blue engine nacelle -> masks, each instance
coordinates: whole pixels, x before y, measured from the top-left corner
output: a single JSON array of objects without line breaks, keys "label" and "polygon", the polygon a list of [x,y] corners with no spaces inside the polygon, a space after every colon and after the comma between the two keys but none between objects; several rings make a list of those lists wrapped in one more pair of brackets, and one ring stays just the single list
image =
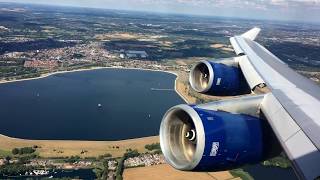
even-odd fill
[{"label": "blue engine nacelle", "polygon": [[221,63],[217,63],[209,61],[201,61],[193,67],[190,74],[189,81],[192,88],[197,92],[202,93],[219,96],[229,96],[240,95],[250,93],[250,89],[244,77],[240,68],[236,66],[232,65],[228,65]]},{"label": "blue engine nacelle", "polygon": [[177,169],[191,171],[212,171],[224,170],[234,168],[245,164],[256,163],[270,156],[273,148],[277,146],[273,138],[266,137],[273,133],[267,129],[263,121],[257,117],[241,114],[234,114],[223,111],[216,111],[200,109],[195,106],[183,105],[179,105],[170,109],[165,115],[162,121],[160,129],[160,142],[161,148],[167,162]]}]

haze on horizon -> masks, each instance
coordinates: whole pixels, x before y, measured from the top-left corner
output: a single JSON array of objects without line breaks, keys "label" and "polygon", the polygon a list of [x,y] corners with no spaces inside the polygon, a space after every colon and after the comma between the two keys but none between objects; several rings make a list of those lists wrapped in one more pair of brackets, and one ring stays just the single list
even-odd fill
[{"label": "haze on horizon", "polygon": [[85,7],[123,10],[146,11],[150,12],[171,13],[197,15],[217,16],[228,17],[234,17],[256,19],[281,20],[312,22],[320,23],[320,0],[244,0],[246,1],[240,0],[90,0],[57,0],[53,1],[43,0],[0,0],[0,2],[30,3],[35,4],[41,4],[65,6]]}]

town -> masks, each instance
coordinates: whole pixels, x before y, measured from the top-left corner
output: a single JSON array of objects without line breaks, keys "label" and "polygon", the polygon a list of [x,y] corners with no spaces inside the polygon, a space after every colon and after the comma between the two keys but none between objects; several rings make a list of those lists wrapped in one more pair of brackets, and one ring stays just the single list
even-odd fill
[{"label": "town", "polygon": [[93,157],[87,158],[80,158],[80,156],[75,156],[59,158],[43,158],[36,155],[37,150],[42,147],[36,146],[30,147],[16,148],[12,149],[12,156],[7,156],[3,158],[0,158],[0,178],[29,177],[50,177],[55,174],[70,170],[86,169],[90,170],[93,169],[97,178],[113,180],[122,176],[122,172],[124,168],[129,168],[149,166],[164,164],[165,162],[164,158],[161,152],[159,143],[154,143],[145,145],[146,152],[140,153],[136,150],[128,149],[122,157],[114,157],[110,154],[106,154],[98,157],[98,158]]}]

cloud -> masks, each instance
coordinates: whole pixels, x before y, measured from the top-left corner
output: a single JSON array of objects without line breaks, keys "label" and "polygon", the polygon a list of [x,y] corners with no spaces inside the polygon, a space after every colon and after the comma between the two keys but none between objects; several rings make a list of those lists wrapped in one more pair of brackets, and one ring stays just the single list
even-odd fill
[{"label": "cloud", "polygon": [[[144,11],[148,11],[170,13],[197,14],[202,15],[227,16],[231,16],[249,18],[261,18],[265,19],[288,20],[316,21],[320,22],[320,0],[57,0],[53,1],[45,0],[10,0],[10,2],[21,2],[26,3],[26,2],[47,4],[62,5],[89,7],[113,9],[139,10]],[[7,0],[0,0],[1,1],[9,1]]]}]

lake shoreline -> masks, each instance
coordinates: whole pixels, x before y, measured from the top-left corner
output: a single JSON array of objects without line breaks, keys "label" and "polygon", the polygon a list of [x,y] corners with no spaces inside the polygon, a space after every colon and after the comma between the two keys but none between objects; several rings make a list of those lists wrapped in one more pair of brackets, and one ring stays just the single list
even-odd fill
[{"label": "lake shoreline", "polygon": [[[102,155],[107,152],[115,156],[121,156],[121,154],[125,152],[125,149],[130,148],[137,148],[143,152],[144,150],[144,145],[159,142],[159,136],[151,136],[136,138],[132,138],[121,140],[110,141],[78,140],[39,140],[27,139],[12,137],[0,134],[0,139],[3,143],[0,148],[4,150],[9,151],[16,147],[23,147],[37,145],[41,146],[40,155],[44,157],[55,157],[63,155],[71,156],[72,155],[80,155],[83,157],[97,156]],[[78,72],[105,69],[132,70],[159,72],[168,73],[176,76],[174,83],[174,87],[175,91],[180,97],[184,101],[188,104],[187,98],[184,97],[177,87],[179,76],[178,72],[159,70],[149,69],[135,68],[113,67],[93,67],[95,68],[80,69],[69,71],[59,71],[50,73],[42,74],[40,77],[23,79],[8,81],[0,81],[0,85],[3,84],[16,82],[33,80],[45,78],[51,76],[51,75]],[[82,149],[90,150],[88,154],[80,154],[81,150]],[[118,149],[110,149],[109,146],[120,146],[120,150]],[[56,150],[64,153],[60,154],[53,150]],[[99,147],[96,149],[90,148],[92,147]],[[115,152],[115,150],[120,152]]]},{"label": "lake shoreline", "polygon": [[59,71],[48,73],[42,74],[38,77],[21,79],[10,80],[8,81],[4,80],[0,80],[0,85],[3,84],[18,82],[34,80],[50,77],[50,76],[58,74],[70,73],[77,72],[90,71],[104,69],[109,69],[128,70],[134,70],[147,71],[158,72],[162,72],[170,74],[177,76],[176,77],[174,84],[174,88],[176,92],[185,102],[185,103],[189,103],[188,101],[177,88],[177,79],[179,78],[179,74],[175,72],[171,71],[160,70],[150,69],[136,68],[118,67],[114,66],[116,67],[96,67],[90,68],[78,69],[67,71],[68,70],[63,71]]}]

